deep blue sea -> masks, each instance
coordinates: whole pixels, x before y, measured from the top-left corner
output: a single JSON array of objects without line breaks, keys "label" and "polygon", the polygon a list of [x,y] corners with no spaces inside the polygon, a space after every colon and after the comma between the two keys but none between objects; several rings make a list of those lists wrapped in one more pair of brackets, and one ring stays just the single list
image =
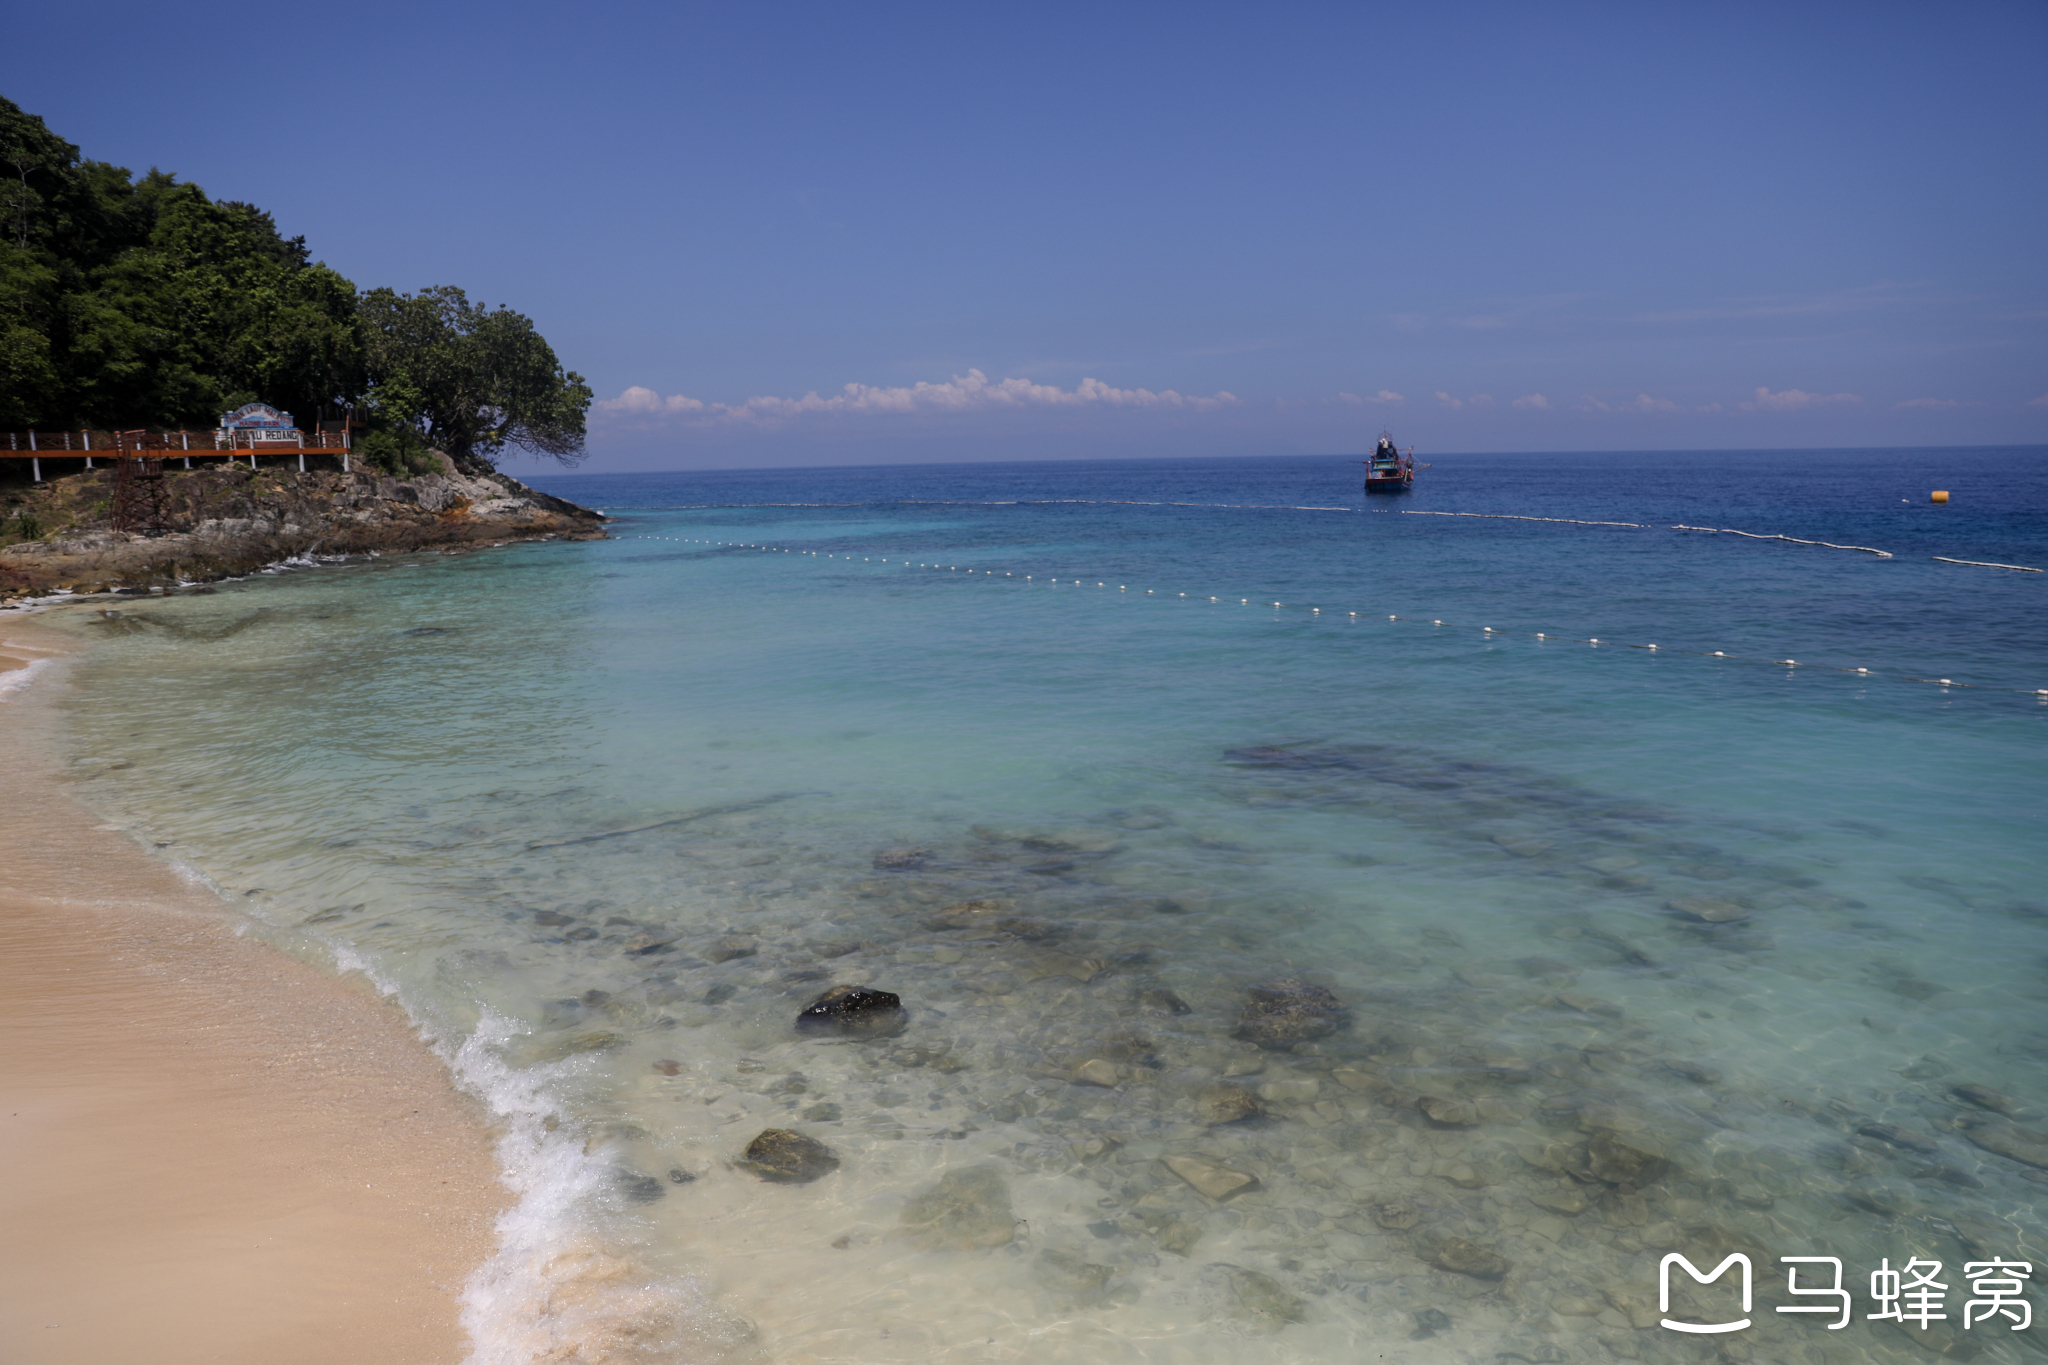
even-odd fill
[{"label": "deep blue sea", "polygon": [[[612,515],[612,539],[305,567],[64,621],[100,642],[81,671],[73,731],[83,796],[204,877],[267,939],[392,991],[495,1112],[519,1205],[466,1301],[480,1361],[1920,1361],[1931,1350],[2033,1360],[2039,1331],[1963,1319],[1969,1262],[2041,1259],[2048,1175],[2048,573],[2048,533],[2048,449],[1437,456],[1408,495],[1365,498],[1356,459],[1155,460],[542,478],[539,486]],[[907,1021],[883,1037],[800,1034],[796,1013],[841,984],[898,993]],[[1732,1280],[1658,1296],[1660,1258],[1676,1251],[1705,1270],[1739,1252],[1755,1267],[1752,1325],[1706,1337],[1660,1326],[1733,1317]],[[1950,1313],[1924,1327],[1871,1319],[1870,1273],[1940,1260]],[[1788,1314],[1783,1255],[1839,1258],[1855,1321]],[[809,1182],[764,1181],[745,1152],[775,1128],[824,1144],[838,1164]]]}]

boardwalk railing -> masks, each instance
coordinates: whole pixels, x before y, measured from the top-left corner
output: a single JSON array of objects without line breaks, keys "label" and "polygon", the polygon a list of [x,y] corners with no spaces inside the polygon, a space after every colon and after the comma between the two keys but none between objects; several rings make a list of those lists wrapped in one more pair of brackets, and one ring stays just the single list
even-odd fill
[{"label": "boardwalk railing", "polygon": [[42,482],[41,462],[45,459],[84,459],[84,468],[93,468],[95,457],[106,460],[143,455],[155,459],[181,458],[185,468],[192,468],[193,458],[248,459],[251,469],[256,468],[259,454],[296,456],[301,473],[306,469],[306,455],[338,456],[344,471],[350,470],[351,433],[345,430],[308,432],[253,428],[194,431],[110,431],[6,432],[0,458],[30,459],[34,481]]}]

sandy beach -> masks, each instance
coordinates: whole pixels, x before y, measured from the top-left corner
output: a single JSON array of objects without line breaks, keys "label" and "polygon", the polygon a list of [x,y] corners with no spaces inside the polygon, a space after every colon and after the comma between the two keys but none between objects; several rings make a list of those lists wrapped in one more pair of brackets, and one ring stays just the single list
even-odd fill
[{"label": "sandy beach", "polygon": [[338,980],[236,933],[219,901],[73,802],[60,775],[56,734],[62,659],[77,642],[27,618],[0,622],[0,687],[37,659],[55,660],[0,696],[10,799],[0,834],[0,1221],[0,1357],[19,1365],[67,1362],[457,1362],[469,1351],[456,1300],[466,1278],[491,1250],[493,1218],[510,1198],[498,1182],[482,1117],[394,1008],[359,979]]}]

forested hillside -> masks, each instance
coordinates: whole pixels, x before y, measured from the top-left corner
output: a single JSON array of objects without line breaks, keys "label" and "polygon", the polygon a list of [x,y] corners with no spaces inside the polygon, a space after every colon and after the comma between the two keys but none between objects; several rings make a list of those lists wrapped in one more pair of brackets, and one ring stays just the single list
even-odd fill
[{"label": "forested hillside", "polygon": [[248,203],[211,200],[202,189],[154,168],[144,175],[89,158],[9,100],[0,97],[0,430],[211,427],[223,411],[256,400],[291,410],[303,425],[352,412],[375,428],[364,453],[401,469],[432,445],[474,467],[511,445],[571,462],[581,456],[590,389],[552,350],[523,314],[471,304],[460,289],[442,285],[406,295],[384,287],[365,291],[310,255],[304,236],[284,237],[268,212]]}]

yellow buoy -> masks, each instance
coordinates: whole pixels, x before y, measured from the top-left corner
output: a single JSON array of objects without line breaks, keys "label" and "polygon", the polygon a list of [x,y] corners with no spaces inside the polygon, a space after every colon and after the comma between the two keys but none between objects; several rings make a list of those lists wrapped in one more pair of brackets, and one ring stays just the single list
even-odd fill
[{"label": "yellow buoy", "polygon": [[1936,490],[1931,493],[1930,498],[1931,502],[1937,504],[1946,504],[1949,500],[1949,493],[1945,490]]}]

